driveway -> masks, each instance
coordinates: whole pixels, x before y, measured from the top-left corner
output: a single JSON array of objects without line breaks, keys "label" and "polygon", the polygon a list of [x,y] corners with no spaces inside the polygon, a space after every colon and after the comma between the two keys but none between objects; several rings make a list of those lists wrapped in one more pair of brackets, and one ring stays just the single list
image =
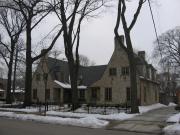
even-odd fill
[{"label": "driveway", "polygon": [[175,109],[174,111],[174,107],[165,107],[163,108],[162,108],[150,111],[141,115],[135,117],[124,121],[118,122],[120,121],[115,121],[111,122],[110,127],[109,125],[108,129],[124,131],[129,131],[134,132],[145,133],[158,134],[162,134],[162,128],[163,128],[167,125],[166,121],[168,117],[178,112]]}]

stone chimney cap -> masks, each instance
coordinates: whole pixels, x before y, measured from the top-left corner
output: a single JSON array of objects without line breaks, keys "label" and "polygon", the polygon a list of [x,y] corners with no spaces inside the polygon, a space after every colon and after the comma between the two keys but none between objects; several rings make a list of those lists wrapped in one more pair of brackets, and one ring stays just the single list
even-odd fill
[{"label": "stone chimney cap", "polygon": [[145,59],[145,51],[138,51],[138,56],[144,59]]}]

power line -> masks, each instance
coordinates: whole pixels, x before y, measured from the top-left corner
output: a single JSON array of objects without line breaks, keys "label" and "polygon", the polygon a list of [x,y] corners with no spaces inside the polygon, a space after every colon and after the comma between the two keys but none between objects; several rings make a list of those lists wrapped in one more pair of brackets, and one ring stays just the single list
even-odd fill
[{"label": "power line", "polygon": [[161,57],[162,60],[162,50],[161,50],[159,41],[157,31],[155,22],[154,17],[151,6],[150,0],[148,0],[148,2],[149,6],[152,19],[155,32],[156,38],[157,38],[157,42],[158,44]]}]

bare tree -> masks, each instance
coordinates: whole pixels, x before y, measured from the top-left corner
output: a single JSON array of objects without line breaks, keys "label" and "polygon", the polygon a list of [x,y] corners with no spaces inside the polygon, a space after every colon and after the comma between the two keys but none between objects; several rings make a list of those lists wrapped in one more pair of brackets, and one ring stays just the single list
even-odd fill
[{"label": "bare tree", "polygon": [[[125,0],[119,0],[118,7],[118,12],[116,24],[114,31],[115,35],[115,37],[118,41],[119,43],[126,52],[128,56],[129,63],[130,69],[130,75],[131,93],[131,113],[138,113],[139,111],[138,107],[137,92],[137,80],[136,69],[136,65],[134,55],[133,46],[131,40],[131,31],[135,24],[137,20],[139,14],[141,10],[143,3],[147,0],[139,0],[139,4],[132,20],[129,26],[128,27],[127,20],[125,14],[127,6],[127,1]],[[127,47],[122,43],[121,38],[118,33],[118,29],[120,24],[120,21],[122,21],[123,28],[125,36],[126,43]]]},{"label": "bare tree", "polygon": [[34,62],[43,56],[50,51],[56,42],[59,36],[61,35],[62,29],[60,28],[58,32],[52,40],[52,41],[47,49],[35,57],[32,57],[32,32],[40,23],[54,8],[51,3],[47,0],[8,0],[6,1],[2,0],[0,4],[1,4],[1,7],[9,8],[19,12],[23,17],[25,21],[26,25],[26,64],[25,83],[25,95],[24,106],[28,106],[31,104],[31,100],[32,76],[32,66],[33,62]]},{"label": "bare tree", "polygon": [[87,56],[80,54],[79,57],[79,61],[81,66],[91,66],[95,65],[95,62],[90,60]]},{"label": "bare tree", "polygon": [[153,53],[153,57],[157,59],[159,56],[160,61],[158,62],[162,65],[171,65],[171,67],[180,67],[180,28],[178,27],[174,28],[176,29],[169,30],[166,32],[162,34],[158,37],[158,41],[154,41],[155,47]]},{"label": "bare tree", "polygon": [[[80,37],[81,25],[83,21],[86,17],[92,17],[97,13],[96,11],[101,8],[104,4],[105,1],[103,0],[57,0],[53,2],[57,5],[55,9],[55,12],[59,20],[62,24],[63,32],[64,45],[65,49],[65,54],[68,61],[69,70],[70,74],[70,79],[72,92],[72,96],[73,110],[77,108],[78,106],[78,95],[77,82],[78,78],[79,62],[79,51]],[[75,57],[73,56],[74,52],[73,52],[75,49]],[[56,3],[59,2],[59,4]]]},{"label": "bare tree", "polygon": [[0,44],[0,46],[6,50],[5,52],[1,50],[0,53],[4,59],[7,65],[8,69],[8,79],[7,84],[6,101],[7,103],[11,103],[12,102],[11,95],[11,86],[12,81],[11,81],[13,66],[13,58],[16,46],[17,43],[21,34],[22,33],[25,26],[25,21],[22,16],[18,12],[11,9],[1,8],[0,15],[0,24],[4,29],[6,32],[8,36],[10,41],[8,42],[3,42],[1,39]]}]

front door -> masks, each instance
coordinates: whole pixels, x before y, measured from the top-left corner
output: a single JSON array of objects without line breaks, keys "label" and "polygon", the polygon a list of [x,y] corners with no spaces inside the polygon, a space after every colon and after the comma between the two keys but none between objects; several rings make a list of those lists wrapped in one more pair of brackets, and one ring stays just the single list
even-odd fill
[{"label": "front door", "polygon": [[71,89],[64,89],[63,94],[64,103],[72,103],[72,93]]}]

